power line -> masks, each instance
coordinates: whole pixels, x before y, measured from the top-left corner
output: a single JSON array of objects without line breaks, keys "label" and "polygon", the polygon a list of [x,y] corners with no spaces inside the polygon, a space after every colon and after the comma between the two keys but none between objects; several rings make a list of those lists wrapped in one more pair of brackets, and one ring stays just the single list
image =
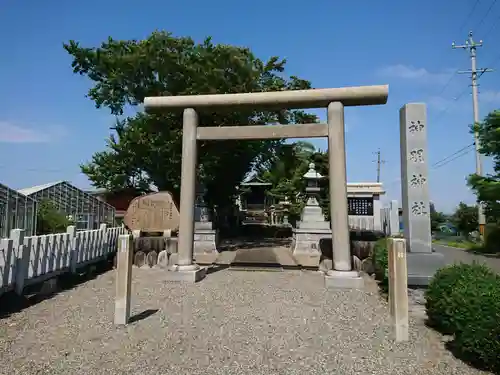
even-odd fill
[{"label": "power line", "polygon": [[[480,1],[481,0],[476,0],[476,1],[471,10],[463,22],[460,28],[459,29],[459,33],[461,33],[472,15],[476,9]],[[453,72],[448,80],[444,85],[437,95],[439,97],[442,95],[449,86],[456,76],[459,70],[455,70],[457,71]],[[439,112],[437,118],[441,118],[448,110],[451,104],[447,104],[449,105],[447,106]],[[462,92],[458,97],[454,98],[453,97],[454,101],[458,100],[464,93]]]},{"label": "power line", "polygon": [[489,7],[487,11],[480,21],[476,26],[474,29],[477,31],[483,23],[484,21],[490,13],[495,4],[497,0],[493,0]]},{"label": "power line", "polygon": [[484,37],[489,36],[489,35],[496,27],[500,22],[500,15],[494,20],[496,21],[493,21],[492,25],[484,35]]},{"label": "power line", "polygon": [[481,0],[476,0],[475,4],[473,5],[472,9],[467,16],[462,24],[462,25],[459,29],[459,33],[461,33],[472,15],[476,9],[480,1]]},{"label": "power line", "polygon": [[[461,33],[473,14],[477,8],[479,4],[480,0],[476,0],[471,10],[466,17],[459,29],[459,33]],[[459,71],[458,70],[453,73],[437,95],[439,98],[449,86]],[[447,106],[440,111],[438,113],[435,121],[437,122],[447,113],[451,106],[451,102]],[[477,27],[478,27],[482,24],[493,8],[497,0],[493,0],[488,9],[486,13],[480,21]],[[461,92],[458,96],[454,97],[452,103],[457,101],[464,95],[468,88]],[[495,21],[492,27],[487,31],[486,35],[492,32],[496,25]],[[497,20],[500,21],[500,15]]]},{"label": "power line", "polygon": [[[440,168],[468,154],[473,151],[474,142],[470,144],[465,146],[456,151],[449,155],[439,160],[431,165],[430,170],[435,170]],[[401,177],[397,179],[388,184],[388,186],[390,186],[401,181]]]},{"label": "power line", "polygon": [[469,153],[473,150],[474,143],[472,143],[462,148],[442,159],[432,164],[431,169],[435,170],[440,168],[461,157],[468,154]]}]

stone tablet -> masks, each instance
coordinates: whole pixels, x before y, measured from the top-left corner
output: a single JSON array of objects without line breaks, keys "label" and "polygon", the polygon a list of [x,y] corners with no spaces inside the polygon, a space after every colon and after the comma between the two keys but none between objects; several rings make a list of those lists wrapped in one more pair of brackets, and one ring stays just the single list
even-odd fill
[{"label": "stone tablet", "polygon": [[147,265],[151,268],[157,265],[158,254],[154,251],[150,251],[146,256],[146,261]]},{"label": "stone tablet", "polygon": [[174,231],[178,229],[179,223],[179,212],[173,200],[172,195],[168,192],[158,192],[135,198],[130,204],[127,210],[124,218],[124,222],[131,231],[140,230],[144,232],[162,232],[169,229]]}]

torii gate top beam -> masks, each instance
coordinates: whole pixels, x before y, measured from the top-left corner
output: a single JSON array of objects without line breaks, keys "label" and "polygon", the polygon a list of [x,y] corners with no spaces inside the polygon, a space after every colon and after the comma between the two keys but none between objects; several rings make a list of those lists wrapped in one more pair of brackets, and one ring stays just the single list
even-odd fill
[{"label": "torii gate top beam", "polygon": [[150,112],[178,109],[191,108],[198,110],[233,107],[249,107],[253,109],[295,109],[327,107],[332,102],[340,102],[345,106],[360,106],[386,104],[388,96],[388,85],[379,85],[377,86],[365,86],[338,88],[316,89],[250,93],[222,94],[200,95],[172,96],[145,97],[144,101],[145,111]]}]

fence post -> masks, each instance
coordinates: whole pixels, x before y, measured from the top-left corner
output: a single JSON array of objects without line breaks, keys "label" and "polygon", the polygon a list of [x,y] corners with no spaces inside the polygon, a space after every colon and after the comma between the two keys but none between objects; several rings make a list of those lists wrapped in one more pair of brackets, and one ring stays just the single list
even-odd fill
[{"label": "fence post", "polygon": [[102,254],[100,255],[105,256],[109,253],[108,239],[107,236],[107,224],[105,223],[101,223],[100,226],[99,230],[102,231],[102,248],[103,246]]},{"label": "fence post", "polygon": [[76,226],[72,225],[71,225],[67,227],[67,233],[69,234],[70,242],[70,272],[72,273],[76,273],[77,268],[78,256],[78,246],[76,234]]},{"label": "fence post", "polygon": [[391,318],[395,327],[396,339],[397,342],[408,341],[409,337],[409,316],[408,293],[407,284],[408,282],[406,252],[406,243],[405,239],[397,238],[388,238],[388,256],[389,278],[389,301]]},{"label": "fence post", "polygon": [[10,237],[13,241],[13,246],[15,258],[15,291],[17,295],[22,295],[25,281],[28,275],[31,247],[24,245],[24,229],[12,229],[10,233]]},{"label": "fence post", "polygon": [[133,245],[134,243],[132,235],[120,235],[118,242],[116,277],[115,281],[116,283],[115,312],[114,320],[116,325],[124,325],[128,323],[130,316],[131,283],[133,256]]}]

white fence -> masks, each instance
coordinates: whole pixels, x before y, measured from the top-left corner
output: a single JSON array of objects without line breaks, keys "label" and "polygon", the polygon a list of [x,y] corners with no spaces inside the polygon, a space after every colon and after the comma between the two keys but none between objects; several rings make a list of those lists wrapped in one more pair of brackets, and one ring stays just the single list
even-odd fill
[{"label": "white fence", "polygon": [[117,251],[118,235],[127,233],[124,227],[107,228],[106,224],[102,224],[99,230],[76,231],[74,226],[69,226],[66,233],[24,237],[24,229],[12,229],[10,238],[0,239],[0,295],[15,288],[16,293],[21,294],[25,286],[41,282],[65,272],[76,272],[80,268],[100,261]]}]

